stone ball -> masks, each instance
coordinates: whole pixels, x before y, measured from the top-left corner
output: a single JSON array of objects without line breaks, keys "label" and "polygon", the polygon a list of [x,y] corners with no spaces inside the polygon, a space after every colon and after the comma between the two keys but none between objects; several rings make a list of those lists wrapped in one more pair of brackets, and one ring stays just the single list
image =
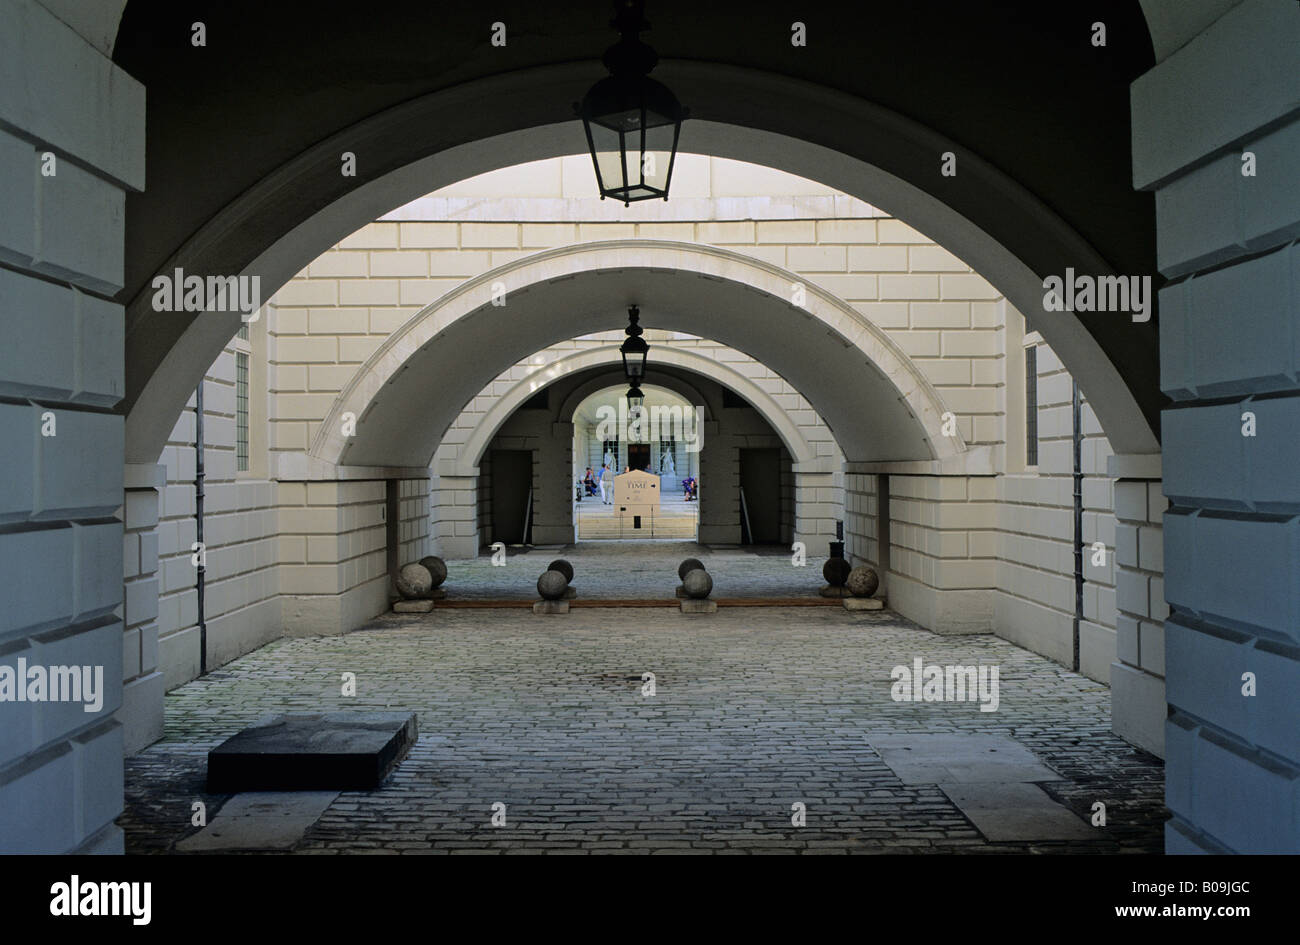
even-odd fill
[{"label": "stone ball", "polygon": [[679,579],[684,580],[686,575],[692,571],[704,569],[704,564],[696,558],[687,558],[682,561],[678,568]]},{"label": "stone ball", "polygon": [[417,563],[406,564],[401,568],[395,582],[397,590],[403,598],[412,600],[422,598],[432,590],[433,580],[431,573],[421,564]]},{"label": "stone ball", "polygon": [[702,568],[689,571],[683,578],[683,584],[686,594],[693,599],[706,599],[713,589],[713,581],[710,575]]},{"label": "stone ball", "polygon": [[555,570],[548,570],[541,575],[537,582],[537,589],[540,596],[546,600],[558,600],[562,598],[567,587],[568,582],[563,573]]},{"label": "stone ball", "polygon": [[840,586],[844,584],[851,570],[851,566],[848,561],[842,558],[829,558],[823,566],[823,575],[828,584],[835,586]]},{"label": "stone ball", "polygon": [[855,597],[871,597],[879,587],[879,576],[873,569],[865,565],[853,568],[849,573],[845,582],[848,589]]},{"label": "stone ball", "polygon": [[432,578],[432,588],[438,588],[445,580],[448,573],[445,562],[440,557],[434,556],[428,556],[420,560],[419,564],[425,567],[429,572]]},{"label": "stone ball", "polygon": [[574,576],[574,570],[571,564],[565,559],[556,559],[548,565],[548,571],[557,571],[565,576],[566,582],[571,583]]}]

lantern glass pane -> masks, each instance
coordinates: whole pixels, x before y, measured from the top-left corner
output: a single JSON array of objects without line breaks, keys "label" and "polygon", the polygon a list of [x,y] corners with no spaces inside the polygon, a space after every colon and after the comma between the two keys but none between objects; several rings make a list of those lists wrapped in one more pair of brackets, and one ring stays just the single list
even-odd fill
[{"label": "lantern glass pane", "polygon": [[[673,147],[676,130],[676,124],[670,121],[665,124],[662,119],[657,123],[652,125],[648,119],[644,139],[645,145],[639,156],[639,191],[646,196],[664,196],[666,192],[673,159]],[[638,134],[636,144],[640,146],[640,138]],[[647,119],[652,116],[648,112]]]},{"label": "lantern glass pane", "polygon": [[623,162],[624,153],[621,147],[620,133],[594,121],[590,123],[591,139],[595,154],[595,166],[599,178],[598,185],[605,192],[622,189],[626,186],[626,175]]}]

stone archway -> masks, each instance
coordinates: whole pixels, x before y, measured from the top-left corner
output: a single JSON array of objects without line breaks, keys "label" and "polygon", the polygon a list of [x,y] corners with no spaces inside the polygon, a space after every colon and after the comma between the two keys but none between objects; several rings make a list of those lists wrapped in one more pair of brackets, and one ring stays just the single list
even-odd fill
[{"label": "stone archway", "polygon": [[[616,344],[575,353],[548,363],[535,375],[520,380],[512,389],[500,395],[489,410],[476,424],[469,438],[456,446],[452,469],[455,475],[473,475],[480,458],[498,429],[515,410],[538,391],[566,376],[596,367],[620,365],[620,355]],[[654,358],[655,365],[669,365],[709,377],[748,401],[779,435],[795,462],[811,470],[821,464],[818,455],[801,430],[777,404],[772,397],[752,380],[730,366],[689,350],[655,347]],[[576,406],[576,391],[560,410],[561,417]]]},{"label": "stone archway", "polygon": [[[622,240],[570,246],[535,254],[471,279],[421,311],[387,339],[338,397],[309,450],[312,464],[406,467],[427,463],[444,431],[465,403],[502,369],[553,341],[611,327],[631,301],[640,305],[646,325],[710,335],[772,367],[799,389],[828,423],[849,460],[959,463],[970,454],[959,437],[942,434],[946,407],[931,384],[888,337],[853,308],[797,276],[765,262],[714,247],[654,240]],[[445,393],[432,407],[418,391],[430,376],[438,378]],[[484,350],[491,345],[492,360],[466,359],[459,352]],[[791,305],[791,288],[801,286],[804,305]],[[507,305],[493,305],[493,291],[506,291]],[[344,423],[347,415],[356,419],[354,437]]]},{"label": "stone archway", "polygon": [[[750,117],[748,128],[721,121],[692,121],[691,150],[765,164],[822,182],[884,208],[936,240],[972,266],[1025,314],[1080,380],[1117,452],[1151,454],[1159,452],[1151,423],[1160,397],[1147,390],[1137,397],[1116,364],[1149,357],[1147,329],[1136,325],[1112,340],[1113,320],[1095,319],[1086,327],[1074,313],[1042,311],[1042,277],[1067,268],[1104,274],[1113,270],[1101,254],[1042,202],[975,155],[964,156],[962,186],[978,187],[984,207],[969,206],[967,217],[943,197],[928,176],[873,166],[845,142],[840,149],[815,142],[821,135],[793,136],[794,127],[776,129]],[[516,163],[573,152],[573,123],[542,124],[467,141],[427,154],[410,153],[409,128],[454,125],[471,103],[501,97],[515,102],[511,115],[526,113],[525,100],[565,93],[582,69],[555,65],[427,96],[363,121],[359,126],[310,148],[227,206],[173,253],[162,270],[237,272],[261,277],[265,297],[321,252],[375,217],[442,184]],[[130,461],[152,462],[193,386],[238,326],[237,315],[208,312],[199,317],[151,312],[148,291],[141,291],[129,307],[127,456]],[[855,138],[906,152],[919,163],[919,154],[954,146],[923,127],[866,102],[816,86],[723,66],[679,63],[670,67],[685,91],[718,101],[717,114],[726,114],[726,100],[779,102],[764,114],[801,116],[796,124],[856,128]],[[337,166],[339,149],[357,141],[409,155],[410,161],[365,182],[340,189]],[[288,225],[282,206],[306,201]]]},{"label": "stone archway", "polygon": [[[673,391],[693,404],[703,405],[706,429],[717,429],[720,404],[699,391],[698,382],[706,380],[739,396],[754,408],[789,455],[794,485],[789,512],[792,519],[792,540],[810,541],[834,536],[834,513],[828,513],[818,491],[833,488],[841,465],[838,447],[821,421],[801,426],[759,384],[733,366],[693,350],[656,345],[654,349],[654,384]],[[477,494],[481,460],[502,427],[528,400],[549,387],[582,377],[580,385],[568,390],[558,408],[551,410],[552,419],[562,424],[569,421],[582,399],[604,388],[625,385],[617,346],[609,344],[558,356],[493,398],[492,406],[484,413],[464,411],[441,441],[433,458],[435,492]],[[431,534],[439,549],[453,557],[474,556],[482,542],[443,530],[435,517]]]}]

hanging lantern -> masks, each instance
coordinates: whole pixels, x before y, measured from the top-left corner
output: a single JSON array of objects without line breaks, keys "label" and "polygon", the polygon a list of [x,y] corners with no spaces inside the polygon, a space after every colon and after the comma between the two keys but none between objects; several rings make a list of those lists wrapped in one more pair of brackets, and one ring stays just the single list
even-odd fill
[{"label": "hanging lantern", "polygon": [[574,109],[582,120],[601,198],[612,197],[628,205],[634,201],[656,198],[667,199],[682,121],[689,115],[671,91],[648,75],[657,63],[657,54],[636,35],[650,27],[642,15],[642,0],[621,0],[612,26],[622,34],[619,41],[607,49],[602,60],[611,75],[597,82]]},{"label": "hanging lantern", "polygon": [[636,387],[645,376],[649,345],[642,337],[643,330],[639,324],[639,308],[634,305],[629,308],[629,324],[625,330],[627,337],[620,348],[625,375],[631,386]]}]

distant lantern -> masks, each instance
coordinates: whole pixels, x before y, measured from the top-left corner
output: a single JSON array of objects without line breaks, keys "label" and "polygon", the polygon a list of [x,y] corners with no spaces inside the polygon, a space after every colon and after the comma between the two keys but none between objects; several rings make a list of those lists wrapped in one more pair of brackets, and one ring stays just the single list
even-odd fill
[{"label": "distant lantern", "polygon": [[583,123],[601,197],[612,197],[625,203],[654,198],[667,199],[681,126],[688,112],[667,87],[648,76],[659,60],[657,54],[636,35],[650,27],[643,17],[643,0],[620,0],[617,13],[610,25],[621,33],[621,39],[606,50],[602,60],[611,75],[597,82],[574,108]]},{"label": "distant lantern", "polygon": [[642,337],[643,330],[639,324],[639,308],[633,304],[628,310],[629,324],[624,331],[627,336],[620,349],[625,375],[630,385],[636,388],[645,376],[649,345]]},{"label": "distant lantern", "polygon": [[633,385],[629,389],[626,396],[629,410],[629,417],[635,420],[637,415],[636,411],[643,408],[645,398],[641,389],[637,386]]}]

